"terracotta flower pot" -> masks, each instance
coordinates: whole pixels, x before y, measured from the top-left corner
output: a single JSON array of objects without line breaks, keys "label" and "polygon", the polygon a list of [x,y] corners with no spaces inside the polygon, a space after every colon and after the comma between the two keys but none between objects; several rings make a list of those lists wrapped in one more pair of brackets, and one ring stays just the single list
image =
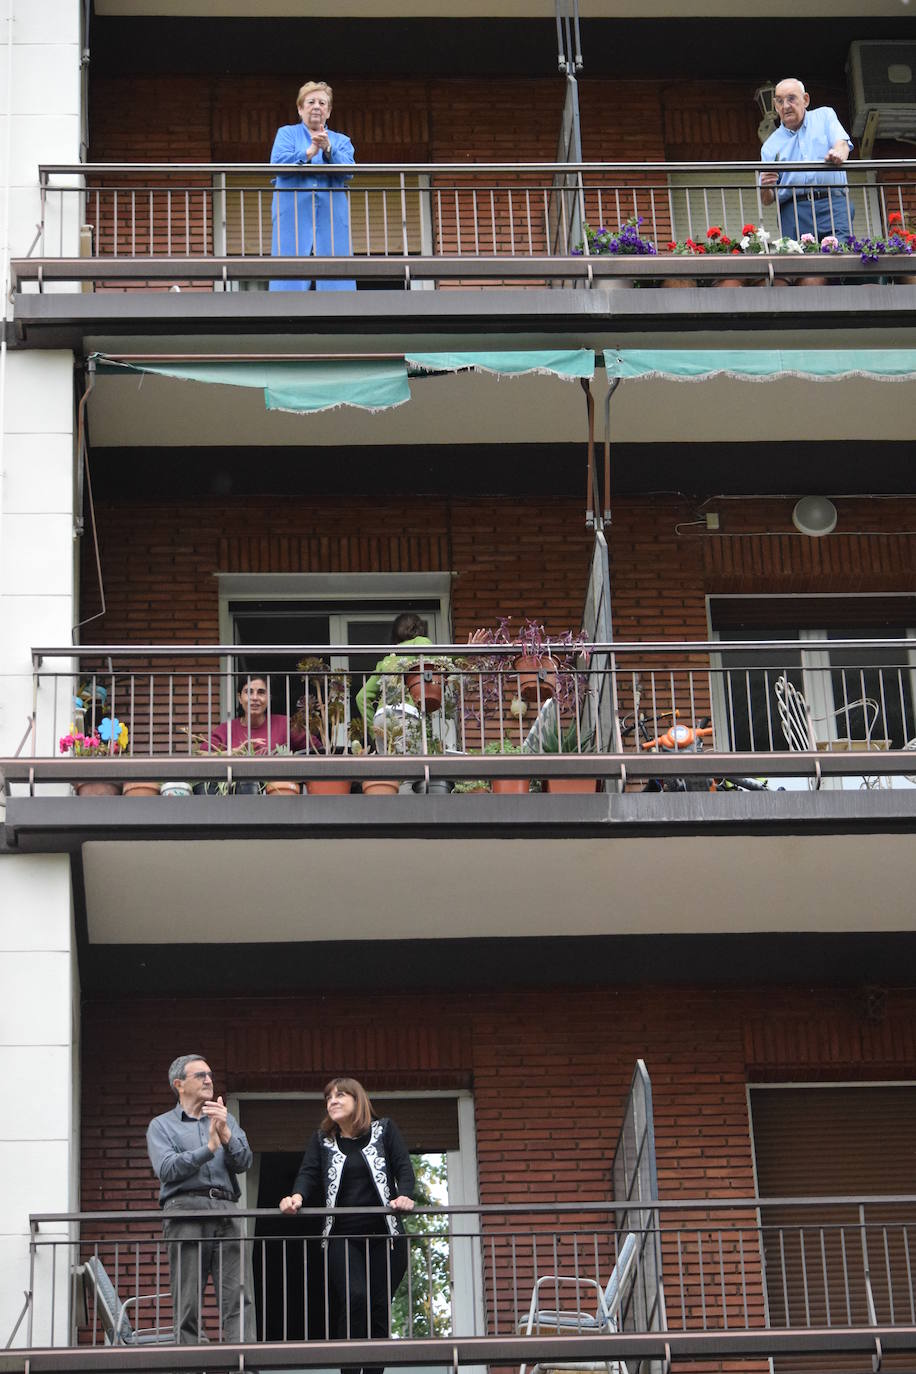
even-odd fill
[{"label": "terracotta flower pot", "polygon": [[375,779],[362,782],[362,791],[364,795],[395,795],[398,793],[400,784],[397,780],[387,779]]},{"label": "terracotta flower pot", "polygon": [[521,655],[516,659],[514,667],[519,676],[519,696],[528,704],[542,702],[555,696],[557,685],[557,663],[548,656]]},{"label": "terracotta flower pot", "polygon": [[126,797],[130,796],[135,797],[158,797],[160,794],[160,783],[153,781],[133,781],[131,782],[125,782],[123,786],[123,795]]},{"label": "terracotta flower pot", "polygon": [[73,784],[77,796],[115,796],[121,794],[121,787],[118,783],[103,781],[92,781]]},{"label": "terracotta flower pot", "polygon": [[494,794],[528,795],[529,790],[529,780],[525,778],[494,778],[491,783],[491,789]]},{"label": "terracotta flower pot", "polygon": [[597,789],[597,779],[593,778],[575,777],[557,778],[546,779],[546,791],[553,794],[577,794],[594,793]]},{"label": "terracotta flower pot", "polygon": [[265,794],[272,796],[300,796],[300,786],[297,782],[290,780],[277,780],[275,781],[268,781],[265,785]]},{"label": "terracotta flower pot", "polygon": [[422,673],[418,670],[409,674],[406,679],[407,689],[416,705],[427,711],[437,710],[441,706],[443,691],[442,675],[431,669],[425,669]]},{"label": "terracotta flower pot", "polygon": [[692,287],[696,287],[697,283],[697,279],[688,277],[672,277],[664,277],[661,282],[663,289],[672,289]]},{"label": "terracotta flower pot", "polygon": [[309,779],[304,785],[307,794],[316,796],[323,795],[350,795],[351,783],[349,779]]}]

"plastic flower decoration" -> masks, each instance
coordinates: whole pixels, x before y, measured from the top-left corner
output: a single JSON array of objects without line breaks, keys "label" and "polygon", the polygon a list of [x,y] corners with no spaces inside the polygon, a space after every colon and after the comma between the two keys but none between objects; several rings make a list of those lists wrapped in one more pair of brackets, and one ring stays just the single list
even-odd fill
[{"label": "plastic flower decoration", "polygon": [[773,251],[778,254],[802,254],[806,251],[800,242],[787,236],[782,236],[775,242]]},{"label": "plastic flower decoration", "polygon": [[116,752],[125,748],[128,741],[128,727],[116,718],[106,718],[99,723],[98,730],[99,737],[105,744],[113,746],[111,752]]}]

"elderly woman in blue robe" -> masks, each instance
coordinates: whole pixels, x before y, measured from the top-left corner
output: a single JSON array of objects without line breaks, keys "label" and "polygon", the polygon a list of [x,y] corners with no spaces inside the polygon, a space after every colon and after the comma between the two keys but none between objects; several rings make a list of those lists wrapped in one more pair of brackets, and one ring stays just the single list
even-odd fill
[{"label": "elderly woman in blue robe", "polygon": [[[332,90],[326,83],[309,81],[302,86],[296,99],[301,123],[279,128],[271,153],[270,163],[297,169],[274,177],[275,191],[272,202],[272,256],[350,256],[349,210],[346,175],[328,175],[311,169],[329,165],[354,164],[354,148],[349,138],[326,127],[333,100]],[[310,290],[315,283],[308,280],[270,280],[271,291]],[[354,280],[325,279],[317,281],[317,290],[355,290]]]}]

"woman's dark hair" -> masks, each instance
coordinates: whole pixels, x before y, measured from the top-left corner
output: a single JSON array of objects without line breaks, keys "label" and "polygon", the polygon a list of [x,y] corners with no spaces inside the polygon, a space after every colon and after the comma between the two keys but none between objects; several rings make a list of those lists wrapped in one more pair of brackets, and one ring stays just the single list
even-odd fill
[{"label": "woman's dark hair", "polygon": [[[374,1114],[371,1102],[366,1091],[359,1081],[349,1077],[339,1077],[329,1080],[324,1089],[325,1102],[333,1090],[337,1089],[354,1097],[356,1106],[352,1128],[354,1135],[360,1135],[368,1131]],[[322,1134],[332,1134],[335,1129],[335,1124],[327,1113],[319,1126]]]},{"label": "woman's dark hair", "polygon": [[426,637],[428,633],[428,623],[424,618],[413,612],[399,614],[393,623],[391,634],[392,639],[395,644],[421,636]]}]

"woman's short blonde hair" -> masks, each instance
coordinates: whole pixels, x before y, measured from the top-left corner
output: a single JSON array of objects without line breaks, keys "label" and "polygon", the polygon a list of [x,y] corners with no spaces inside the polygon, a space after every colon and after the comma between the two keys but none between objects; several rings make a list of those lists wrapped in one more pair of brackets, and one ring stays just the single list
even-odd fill
[{"label": "woman's short blonde hair", "polygon": [[328,98],[329,110],[333,107],[333,95],[332,88],[325,82],[309,81],[302,85],[298,93],[296,103],[297,109],[301,109],[303,102],[308,94],[316,90],[322,90],[326,92]]},{"label": "woman's short blonde hair", "polygon": [[[324,1089],[325,1102],[334,1088],[355,1098],[356,1106],[352,1128],[354,1135],[360,1135],[368,1131],[374,1114],[368,1094],[360,1082],[350,1077],[338,1077],[330,1080]],[[334,1131],[335,1125],[327,1113],[321,1124],[321,1132],[326,1135]]]}]

